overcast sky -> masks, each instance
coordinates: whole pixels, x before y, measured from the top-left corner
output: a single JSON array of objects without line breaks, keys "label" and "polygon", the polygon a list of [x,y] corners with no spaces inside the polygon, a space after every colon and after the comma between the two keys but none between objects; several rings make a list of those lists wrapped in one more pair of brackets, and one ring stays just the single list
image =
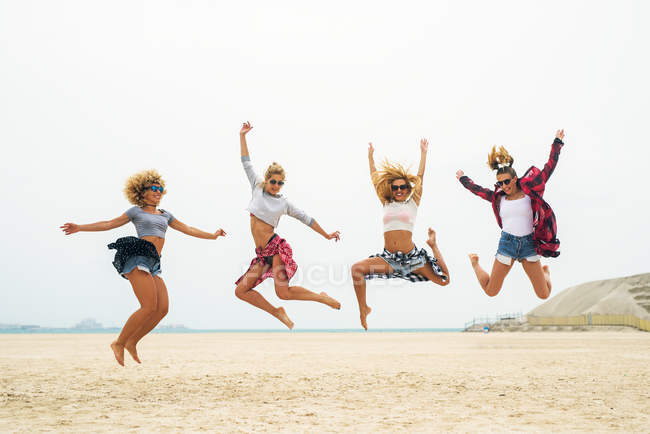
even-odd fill
[{"label": "overcast sky", "polygon": [[650,96],[648,5],[641,1],[285,2],[143,1],[4,1],[0,1],[0,112],[1,176],[0,323],[34,323],[46,326],[70,326],[89,316],[108,326],[121,326],[138,304],[128,282],[116,274],[106,245],[121,236],[136,234],[131,224],[110,232],[79,233],[66,238],[57,227],[65,222],[88,223],[117,217],[131,206],[121,192],[126,178],[138,170],[157,167],[169,187],[161,206],[186,223],[211,232],[223,226],[229,237],[215,241],[199,240],[169,229],[161,262],[172,305],[164,324],[181,323],[194,328],[280,328],[279,321],[234,297],[234,283],[255,253],[246,210],[251,193],[239,159],[238,129],[245,119],[255,127],[248,137],[252,162],[260,173],[274,159],[288,171],[284,193],[329,231],[342,230],[341,243],[327,241],[297,221],[285,216],[276,231],[291,243],[301,273],[292,280],[314,290],[326,290],[343,303],[341,312],[310,302],[277,300],[270,280],[260,290],[274,305],[283,304],[298,328],[359,328],[357,304],[348,274],[351,264],[383,249],[381,208],[369,181],[366,142],[374,141],[377,161],[385,157],[417,168],[420,136],[431,141],[414,242],[424,248],[426,227],[434,227],[452,276],[449,287],[381,280],[368,283],[369,327],[461,327],[474,316],[530,310],[540,304],[521,266],[514,266],[497,298],[486,297],[476,281],[466,253],[479,252],[483,267],[491,269],[500,232],[489,204],[464,190],[453,175],[458,168],[486,187],[496,179],[485,163],[491,145],[506,145],[519,172],[546,162],[555,130],[566,129],[566,145],[544,195],[557,215],[562,255],[543,262],[550,265],[555,292],[582,282],[647,272],[650,264],[649,197],[647,190]]}]

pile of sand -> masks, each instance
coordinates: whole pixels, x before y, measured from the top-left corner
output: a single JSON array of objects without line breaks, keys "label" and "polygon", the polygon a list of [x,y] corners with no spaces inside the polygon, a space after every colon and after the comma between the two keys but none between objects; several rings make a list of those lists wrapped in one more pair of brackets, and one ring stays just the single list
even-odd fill
[{"label": "pile of sand", "polygon": [[529,315],[541,317],[558,317],[582,315],[587,313],[617,315],[633,315],[641,319],[650,320],[650,273],[626,277],[590,282],[566,289],[530,312]]}]

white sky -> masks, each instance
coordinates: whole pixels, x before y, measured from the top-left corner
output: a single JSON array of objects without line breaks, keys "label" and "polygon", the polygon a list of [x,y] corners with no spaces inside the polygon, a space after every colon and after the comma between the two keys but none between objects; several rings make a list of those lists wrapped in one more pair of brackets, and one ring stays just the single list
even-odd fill
[{"label": "white sky", "polygon": [[[369,282],[370,327],[460,327],[474,316],[532,309],[540,303],[520,266],[514,268],[497,298],[487,298],[476,282],[466,253],[479,252],[483,266],[490,269],[500,233],[489,204],[463,190],[453,174],[460,167],[478,183],[490,187],[495,179],[484,163],[491,144],[504,144],[513,155],[518,172],[545,163],[556,128],[566,128],[566,144],[545,196],[557,215],[562,255],[550,261],[555,293],[573,284],[648,271],[649,250],[647,168],[650,157],[647,122],[650,111],[648,7],[645,2],[548,1],[380,2],[334,2],[0,1],[0,110],[1,178],[0,323],[34,323],[46,326],[69,326],[89,316],[108,326],[121,325],[138,305],[128,283],[115,273],[106,244],[134,232],[132,224],[111,232],[81,233],[65,238],[57,227],[65,222],[87,223],[117,217],[130,206],[121,192],[125,178],[138,170],[155,167],[165,176],[169,192],[161,204],[183,222],[211,232],[222,226],[230,235],[215,242],[190,238],[170,228],[163,254],[163,274],[170,293],[171,309],[164,323],[181,323],[194,328],[280,328],[277,320],[234,297],[234,283],[254,254],[246,206],[251,195],[239,159],[238,128],[244,119],[254,124],[249,140],[252,160],[259,172],[276,159],[288,172],[287,197],[314,216],[327,231],[342,230],[342,243],[328,242],[297,221],[284,216],[277,231],[291,243],[301,271],[317,270],[292,280],[315,290],[326,290],[344,304],[340,313],[314,303],[277,300],[270,281],[261,288],[272,303],[284,305],[298,328],[359,328],[357,306],[350,280],[341,280],[352,263],[382,249],[381,209],[368,179],[366,142],[374,141],[377,161],[385,157],[417,167],[419,137],[431,140],[423,197],[413,240],[423,247],[426,227],[434,226],[453,281],[448,287],[392,281]],[[332,268],[332,280],[317,271]]]}]

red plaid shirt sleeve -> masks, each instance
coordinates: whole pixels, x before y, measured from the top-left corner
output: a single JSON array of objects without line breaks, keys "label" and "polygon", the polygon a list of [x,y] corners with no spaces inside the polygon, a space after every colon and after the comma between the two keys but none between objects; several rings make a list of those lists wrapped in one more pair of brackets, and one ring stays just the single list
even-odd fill
[{"label": "red plaid shirt sleeve", "polygon": [[479,185],[474,183],[468,176],[462,176],[459,180],[463,186],[474,194],[478,196],[487,201],[492,202],[494,197],[494,191],[490,190]]}]

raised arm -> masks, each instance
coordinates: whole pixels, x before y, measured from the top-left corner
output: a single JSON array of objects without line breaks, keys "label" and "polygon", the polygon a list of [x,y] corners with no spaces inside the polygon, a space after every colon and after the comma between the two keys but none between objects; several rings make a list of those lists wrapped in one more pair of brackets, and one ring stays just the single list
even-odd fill
[{"label": "raised arm", "polygon": [[129,222],[129,218],[126,213],[124,213],[118,217],[111,220],[82,225],[78,225],[73,223],[66,223],[60,227],[66,235],[74,234],[74,233],[82,231],[105,231],[113,229],[124,225]]},{"label": "raised arm", "polygon": [[371,142],[369,142],[368,147],[368,153],[369,165],[371,180],[373,179],[373,174],[377,171],[374,160],[374,148]]},{"label": "raised arm", "polygon": [[187,235],[203,239],[216,239],[220,236],[225,236],[226,232],[222,229],[217,230],[215,233],[209,233],[187,225],[178,220],[179,219],[174,218],[169,224],[170,227],[183,233]]},{"label": "raised arm", "polygon": [[546,182],[553,172],[557,164],[559,157],[560,152],[563,145],[564,130],[563,129],[556,131],[556,136],[552,145],[551,150],[548,161],[546,163],[541,173],[542,181],[543,183],[547,183]]},{"label": "raised arm", "polygon": [[244,157],[249,157],[249,153],[247,145],[246,136],[247,133],[253,128],[249,121],[243,123],[239,133],[240,135],[240,140],[241,156]]},{"label": "raised arm", "polygon": [[494,196],[494,192],[479,185],[474,183],[469,177],[465,176],[463,170],[459,170],[455,173],[457,178],[461,183],[464,187],[476,195],[487,201],[492,202]]},{"label": "raised arm", "polygon": [[251,163],[246,140],[246,134],[253,128],[249,122],[244,122],[240,131],[240,137],[241,159],[244,169],[252,189],[254,189],[257,184],[261,182],[261,178],[255,173],[252,163]]},{"label": "raised arm", "polygon": [[423,178],[426,168],[426,157],[428,149],[429,143],[425,137],[420,140],[420,162],[418,170],[417,175],[420,179],[420,185],[415,190],[413,198],[417,205],[419,206],[421,197],[422,196]]}]

